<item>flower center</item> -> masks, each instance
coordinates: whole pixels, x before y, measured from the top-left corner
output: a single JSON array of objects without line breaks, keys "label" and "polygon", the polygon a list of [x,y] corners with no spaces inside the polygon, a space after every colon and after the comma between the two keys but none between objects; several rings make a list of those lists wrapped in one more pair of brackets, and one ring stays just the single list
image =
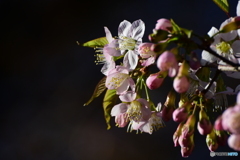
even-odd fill
[{"label": "flower center", "polygon": [[142,115],[141,107],[141,103],[137,101],[132,101],[127,111],[127,116],[128,114],[129,119],[136,121],[139,121],[141,119]]},{"label": "flower center", "polygon": [[134,50],[135,48],[136,42],[137,41],[129,37],[121,36],[118,42],[119,42],[119,49],[122,50]]},{"label": "flower center", "polygon": [[230,53],[231,48],[230,44],[224,41],[221,42],[216,45],[217,50],[218,50],[223,53],[227,53],[226,54]]},{"label": "flower center", "polygon": [[108,86],[111,86],[116,89],[121,86],[125,79],[126,80],[127,79],[129,75],[127,74],[121,73],[116,74],[114,77],[112,77],[108,84]]}]

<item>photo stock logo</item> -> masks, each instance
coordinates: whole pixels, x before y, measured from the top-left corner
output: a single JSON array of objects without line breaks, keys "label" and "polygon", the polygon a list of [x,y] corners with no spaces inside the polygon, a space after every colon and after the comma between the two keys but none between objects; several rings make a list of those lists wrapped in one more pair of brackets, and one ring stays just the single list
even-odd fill
[{"label": "photo stock logo", "polygon": [[210,152],[210,156],[212,157],[217,156],[238,156],[238,152]]}]

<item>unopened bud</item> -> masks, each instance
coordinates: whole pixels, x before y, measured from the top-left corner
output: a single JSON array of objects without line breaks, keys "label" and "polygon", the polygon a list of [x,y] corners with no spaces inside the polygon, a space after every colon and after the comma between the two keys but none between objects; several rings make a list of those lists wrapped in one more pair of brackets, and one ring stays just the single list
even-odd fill
[{"label": "unopened bud", "polygon": [[191,154],[194,147],[194,141],[193,137],[195,136],[191,135],[192,136],[188,137],[186,141],[187,141],[186,145],[183,147],[181,147],[181,151],[182,157],[187,157]]},{"label": "unopened bud", "polygon": [[178,141],[180,136],[182,132],[182,128],[184,124],[185,123],[180,123],[177,128],[174,134],[173,135],[173,139],[174,145],[175,147],[179,145],[179,142]]},{"label": "unopened bud", "polygon": [[168,72],[161,71],[160,72],[153,74],[152,74],[148,77],[146,81],[146,85],[147,85],[149,89],[153,90],[154,89],[158,89],[156,88],[160,87],[163,82],[165,77],[166,77],[167,73]]},{"label": "unopened bud", "polygon": [[172,115],[175,108],[175,104],[176,94],[174,90],[171,90],[168,94],[166,100],[164,104],[164,107],[162,111],[162,117],[164,121],[170,121],[168,120],[172,119]]},{"label": "unopened bud", "polygon": [[182,134],[184,138],[186,138],[190,136],[194,133],[194,130],[196,122],[196,116],[195,114],[191,114],[188,118],[187,122],[185,123],[182,129]]},{"label": "unopened bud", "polygon": [[208,116],[207,115],[203,108],[202,107],[199,113],[199,118],[198,127],[197,127],[199,132],[201,135],[205,135],[209,134],[212,130],[213,128]]},{"label": "unopened bud", "polygon": [[228,137],[226,132],[224,131],[215,130],[215,133],[217,137],[217,141],[220,146],[222,146],[226,145]]},{"label": "unopened bud", "polygon": [[171,21],[167,19],[162,18],[158,20],[156,25],[155,28],[156,30],[160,30],[171,31],[172,30],[172,26]]},{"label": "unopened bud", "polygon": [[232,18],[232,21],[224,26],[223,25],[222,29],[219,31],[223,33],[231,32],[229,31],[240,29],[240,16],[239,16]]},{"label": "unopened bud", "polygon": [[187,77],[185,76],[178,76],[174,78],[173,86],[176,92],[180,93],[184,93],[189,89],[190,83]]},{"label": "unopened bud", "polygon": [[209,149],[209,150],[213,152],[214,151],[218,148],[218,144],[216,135],[214,129],[210,132],[212,133],[209,133],[206,137],[206,143]]}]

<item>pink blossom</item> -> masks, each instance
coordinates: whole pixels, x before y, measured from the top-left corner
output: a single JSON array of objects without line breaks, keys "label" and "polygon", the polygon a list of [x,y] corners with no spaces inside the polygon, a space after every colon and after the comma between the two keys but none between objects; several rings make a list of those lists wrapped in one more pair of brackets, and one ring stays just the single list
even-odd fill
[{"label": "pink blossom", "polygon": [[151,46],[155,44],[151,43],[143,43],[141,44],[140,44],[138,48],[138,52],[143,59],[144,60],[140,60],[141,65],[143,66],[147,66],[151,65],[155,62],[156,58],[156,54],[155,52],[151,50]]},{"label": "pink blossom", "polygon": [[121,66],[116,66],[116,68],[110,71],[109,72],[107,76],[106,83],[105,83],[107,88],[110,89],[116,89],[117,93],[118,94],[119,94],[123,93],[127,91],[130,86],[134,92],[135,90],[135,84],[132,78],[128,75],[129,73],[129,69],[125,67]]},{"label": "pink blossom", "polygon": [[232,133],[240,134],[240,123],[235,123],[240,121],[240,107],[238,107],[238,105],[234,107],[230,107],[226,110],[224,112],[222,115],[222,123],[223,129],[231,132]]},{"label": "pink blossom", "polygon": [[115,116],[115,122],[117,125],[117,126],[121,127],[125,127],[127,124],[129,120],[128,121],[126,113],[128,108],[128,104],[124,103],[121,103],[116,105],[112,108],[111,112],[111,116]]},{"label": "pink blossom", "polygon": [[228,139],[228,143],[229,147],[230,147],[237,151],[240,151],[240,135],[238,134],[234,134],[230,135],[230,137]]},{"label": "pink blossom", "polygon": [[175,56],[172,52],[166,51],[162,53],[159,57],[157,61],[157,67],[162,71],[168,71],[168,74],[170,77],[174,77],[177,73],[178,69],[178,64],[177,60]]}]

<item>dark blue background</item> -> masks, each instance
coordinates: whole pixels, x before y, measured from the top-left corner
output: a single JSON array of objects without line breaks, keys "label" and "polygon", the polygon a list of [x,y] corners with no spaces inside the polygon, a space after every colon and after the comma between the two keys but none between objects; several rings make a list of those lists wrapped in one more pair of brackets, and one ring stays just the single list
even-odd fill
[{"label": "dark blue background", "polygon": [[[85,42],[105,35],[103,28],[105,25],[111,30],[113,35],[117,35],[118,24],[125,19],[131,21],[142,19],[146,25],[146,30],[143,40],[148,41],[147,37],[155,26],[157,20],[161,18],[171,18],[182,27],[190,29],[201,35],[206,34],[212,26],[218,27],[228,17],[210,0],[169,0],[165,1],[143,0],[102,1],[58,0],[25,0],[21,1],[7,0],[0,0],[0,7],[1,45],[1,56],[0,61],[2,78],[0,83],[1,101],[0,121],[1,125],[0,136],[0,160],[116,160],[144,159],[153,160],[157,159],[172,160],[182,159],[179,147],[173,147],[172,136],[176,129],[177,124],[173,122],[166,123],[167,127],[155,132],[151,135],[145,134],[126,133],[126,128],[120,129],[114,126],[114,122],[111,130],[107,130],[101,106],[102,95],[88,106],[83,107],[84,103],[89,99],[97,83],[103,76],[100,72],[101,67],[94,64],[94,51],[89,48],[82,48],[76,45],[76,41]],[[205,137],[200,135],[196,131],[195,142],[195,148],[192,154],[188,159],[194,160],[211,159],[228,159],[231,157],[219,157],[211,158],[205,142]],[[152,93],[156,102],[164,101],[167,93],[166,89],[172,85],[166,82],[162,87]],[[237,0],[230,0],[231,15],[235,17]],[[233,151],[227,147],[221,147],[216,151]]]}]

